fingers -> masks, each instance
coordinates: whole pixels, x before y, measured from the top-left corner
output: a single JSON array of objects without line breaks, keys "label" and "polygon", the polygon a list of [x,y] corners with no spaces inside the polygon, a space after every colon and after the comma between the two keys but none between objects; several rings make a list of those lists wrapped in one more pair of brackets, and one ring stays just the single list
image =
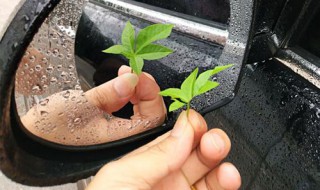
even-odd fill
[{"label": "fingers", "polygon": [[[149,74],[144,72],[144,73],[140,74],[139,77],[139,82],[136,87],[134,96],[130,99],[131,103],[134,104],[134,114],[136,115],[151,116],[159,116],[161,121],[163,122],[165,118],[166,110],[164,102],[162,97],[159,95],[160,89],[159,85],[158,85],[153,77]],[[129,73],[131,72],[131,68],[127,66],[124,66],[120,67],[118,73],[120,77],[124,74]]]},{"label": "fingers", "polygon": [[[188,119],[192,126],[194,131],[194,135],[193,146],[191,147],[195,148],[199,143],[202,136],[207,130],[207,125],[204,119],[200,114],[193,110],[190,110],[189,113]],[[167,132],[154,140],[143,146],[126,155],[126,157],[128,157],[142,152],[159,143],[166,139],[166,138],[170,136],[170,132]]]},{"label": "fingers", "polygon": [[194,130],[194,136],[193,149],[197,147],[200,142],[200,141],[202,137],[207,131],[207,124],[205,120],[199,113],[192,109],[190,109],[188,118],[190,122],[191,123]]},{"label": "fingers", "polygon": [[240,188],[241,184],[241,179],[240,174],[236,168],[235,166],[230,163],[224,163],[212,171],[196,183],[195,186],[198,190],[235,190]]},{"label": "fingers", "polygon": [[[187,117],[186,112],[182,112],[169,136],[159,143],[152,146],[143,152],[133,155],[129,157],[125,157],[111,164],[106,165],[103,170],[100,171],[94,179],[98,182],[107,175],[111,177],[108,181],[112,181],[112,173],[116,171],[125,174],[121,180],[140,188],[141,189],[150,189],[162,179],[174,171],[178,171],[181,167],[191,152],[192,148],[194,133],[192,126]],[[119,178],[114,180],[119,182]]]},{"label": "fingers", "polygon": [[86,96],[88,101],[94,105],[107,112],[110,113],[117,111],[129,102],[129,101],[134,94],[135,88],[138,83],[139,80],[137,75],[129,73],[126,73],[110,81],[92,89],[86,92],[85,95]]},{"label": "fingers", "polygon": [[187,160],[182,168],[182,171],[188,180],[190,184],[193,184],[201,178],[207,173],[218,165],[221,161],[223,159],[227,156],[230,150],[231,146],[230,140],[226,134],[222,130],[218,129],[213,129],[203,135],[199,146],[192,152],[190,156]]},{"label": "fingers", "polygon": [[[154,100],[157,96],[161,97],[158,93],[160,92],[160,88],[153,77],[149,74],[144,72],[139,75],[139,82],[136,88],[136,91],[135,98],[132,103],[135,104],[139,101],[149,101]],[[131,68],[127,66],[121,66],[119,69],[118,73],[119,75],[120,76],[124,74],[129,73],[131,72]]]}]

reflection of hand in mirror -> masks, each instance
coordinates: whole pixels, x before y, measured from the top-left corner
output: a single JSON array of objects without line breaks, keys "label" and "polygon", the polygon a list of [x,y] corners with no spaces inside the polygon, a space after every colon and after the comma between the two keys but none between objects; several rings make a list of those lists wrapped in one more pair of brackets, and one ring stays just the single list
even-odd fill
[{"label": "reflection of hand in mirror", "polygon": [[96,106],[108,113],[111,113],[117,111],[130,101],[134,106],[134,117],[138,117],[142,116],[147,117],[155,117],[153,116],[162,117],[162,122],[163,122],[166,111],[162,97],[159,94],[160,88],[153,77],[150,74],[146,73],[141,74],[138,79],[137,75],[131,73],[131,68],[126,66],[121,66],[118,72],[119,76],[125,78],[122,80],[127,82],[125,83],[112,83],[113,87],[111,88],[109,83],[106,83],[97,88],[95,88],[85,93],[88,99]]},{"label": "reflection of hand in mirror", "polygon": [[19,93],[25,95],[38,95],[43,94],[46,89],[47,85],[48,87],[49,80],[47,76],[47,72],[46,70],[48,62],[47,57],[42,53],[36,49],[32,47],[29,47],[24,55],[21,60],[18,68],[17,71],[15,86],[15,90]]},{"label": "reflection of hand in mirror", "polygon": [[[145,72],[139,76],[131,73],[131,69],[126,66],[122,66],[119,70],[118,77],[110,81],[83,93],[81,91],[73,90],[64,91],[53,95],[45,99],[28,111],[26,115],[21,118],[22,122],[27,130],[39,137],[47,140],[53,142],[66,145],[89,145],[105,143],[137,134],[160,125],[165,121],[166,109],[162,97],[158,94],[160,89],[153,77]],[[120,109],[130,101],[133,105],[134,113],[130,120],[119,118],[109,115]]]}]

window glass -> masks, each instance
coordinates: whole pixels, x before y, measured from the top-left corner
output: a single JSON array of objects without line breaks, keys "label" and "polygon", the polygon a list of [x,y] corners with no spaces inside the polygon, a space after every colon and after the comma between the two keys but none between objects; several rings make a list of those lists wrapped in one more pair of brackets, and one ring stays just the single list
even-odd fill
[{"label": "window glass", "polygon": [[307,28],[303,34],[301,39],[300,40],[299,45],[303,48],[315,55],[319,57],[320,57],[320,28],[319,24],[320,16],[320,9],[318,9],[318,10],[314,17]]}]

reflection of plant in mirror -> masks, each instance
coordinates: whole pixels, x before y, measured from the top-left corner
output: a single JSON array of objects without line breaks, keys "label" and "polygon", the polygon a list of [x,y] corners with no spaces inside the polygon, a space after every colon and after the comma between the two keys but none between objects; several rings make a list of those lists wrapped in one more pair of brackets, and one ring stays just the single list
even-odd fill
[{"label": "reflection of plant in mirror", "polygon": [[103,52],[107,53],[116,54],[121,54],[129,60],[129,64],[132,69],[136,74],[141,74],[144,63],[144,60],[154,60],[162,58],[172,53],[173,51],[167,47],[156,44],[152,44],[152,42],[163,39],[167,38],[171,33],[174,26],[170,24],[157,24],[151,25],[141,30],[136,38],[135,31],[131,23],[128,21],[122,33],[122,45],[115,45],[103,51]]},{"label": "reflection of plant in mirror", "polygon": [[189,113],[190,105],[191,100],[195,97],[215,88],[220,85],[218,84],[220,83],[213,81],[209,79],[214,75],[224,70],[233,66],[233,64],[229,64],[229,65],[222,66],[218,66],[211,70],[208,70],[202,73],[198,76],[198,68],[197,68],[186,78],[182,84],[180,89],[178,88],[170,88],[160,92],[160,95],[165,96],[169,96],[174,102],[170,105],[169,110],[170,112],[178,109],[184,106],[185,105],[187,105],[187,113]]}]

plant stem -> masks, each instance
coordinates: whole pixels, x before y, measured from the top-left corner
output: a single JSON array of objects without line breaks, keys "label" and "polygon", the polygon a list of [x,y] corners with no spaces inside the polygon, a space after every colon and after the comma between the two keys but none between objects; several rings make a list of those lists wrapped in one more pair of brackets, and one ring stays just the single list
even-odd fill
[{"label": "plant stem", "polygon": [[187,104],[187,117],[189,117],[190,103],[189,101]]}]

